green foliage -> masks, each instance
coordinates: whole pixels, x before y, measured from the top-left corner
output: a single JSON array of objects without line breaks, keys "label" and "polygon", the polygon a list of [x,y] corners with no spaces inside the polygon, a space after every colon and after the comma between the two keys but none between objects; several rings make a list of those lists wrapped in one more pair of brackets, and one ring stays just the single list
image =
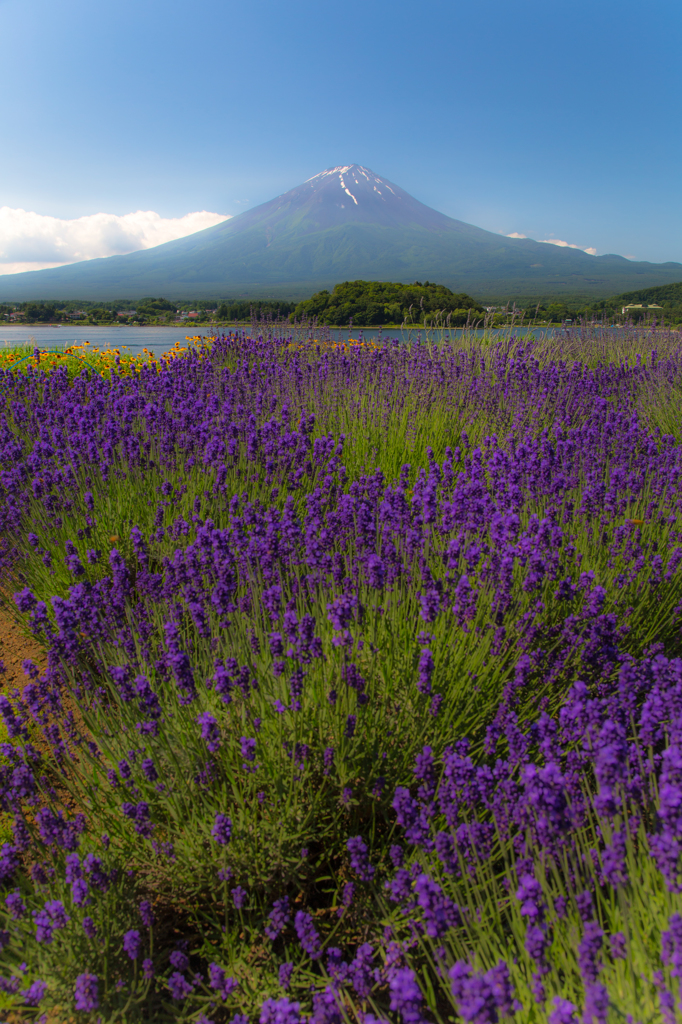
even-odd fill
[{"label": "green foliage", "polygon": [[296,309],[296,303],[287,301],[225,300],[219,305],[216,318],[220,321],[248,321],[254,319],[277,319],[288,316]]},{"label": "green foliage", "polygon": [[[582,304],[576,313],[584,320],[615,319],[621,320],[624,314],[630,320],[639,321],[656,319],[659,323],[663,319],[666,323],[677,324],[682,322],[682,282],[678,282],[626,292],[596,302]],[[632,309],[623,314],[623,306],[642,304],[642,310]],[[649,305],[662,307],[650,309]]]},{"label": "green foliage", "polygon": [[175,304],[164,298],[145,298],[139,301],[136,308],[138,315],[153,317],[158,317],[169,312],[174,312],[177,308]]},{"label": "green foliage", "polygon": [[616,304],[626,304],[639,302],[654,303],[670,307],[682,307],[682,281],[651,288],[647,288],[621,294],[610,300]]},{"label": "green foliage", "polygon": [[368,326],[409,323],[423,323],[438,320],[457,326],[483,317],[483,309],[477,301],[464,293],[456,294],[443,285],[417,282],[410,285],[388,282],[357,280],[336,285],[331,293],[327,290],[320,291],[307,300],[298,304],[293,312],[296,318],[309,318],[328,325],[347,326],[351,320],[357,324]]},{"label": "green foliage", "polygon": [[20,307],[25,316],[26,322],[48,322],[55,319],[56,307],[54,303],[47,303],[29,302],[24,304]]}]

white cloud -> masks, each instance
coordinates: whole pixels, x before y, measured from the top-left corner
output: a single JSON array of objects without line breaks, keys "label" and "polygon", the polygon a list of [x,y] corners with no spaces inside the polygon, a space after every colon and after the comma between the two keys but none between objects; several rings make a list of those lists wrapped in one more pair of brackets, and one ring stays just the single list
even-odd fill
[{"label": "white cloud", "polygon": [[0,207],[0,275],[43,269],[96,258],[123,254],[152,247],[215,225],[227,219],[228,215],[202,211],[189,213],[179,218],[164,218],[154,211],[138,211],[120,216],[111,214],[99,213],[70,220],[61,219],[19,209]]},{"label": "white cloud", "polygon": [[581,250],[591,255],[597,255],[596,249],[592,247],[584,248],[576,244],[553,238],[550,239],[538,240],[539,242],[556,245],[562,247],[568,247]]},{"label": "white cloud", "polygon": [[[591,255],[597,255],[597,251],[594,247],[584,248],[573,243],[553,238],[543,240],[537,240],[544,243],[553,244],[562,247],[568,247],[581,250]],[[524,234],[516,232],[506,234],[506,237],[518,239],[526,239],[528,236]]]}]

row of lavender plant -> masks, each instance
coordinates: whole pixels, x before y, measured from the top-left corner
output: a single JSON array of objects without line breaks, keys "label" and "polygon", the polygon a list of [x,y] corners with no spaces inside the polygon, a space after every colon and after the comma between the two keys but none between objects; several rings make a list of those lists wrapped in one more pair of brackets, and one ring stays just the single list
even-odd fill
[{"label": "row of lavender plant", "polygon": [[11,835],[2,850],[4,997],[27,1020],[55,1005],[96,1020],[167,1020],[354,1021],[539,1021],[674,1020],[672,985],[682,967],[678,866],[682,797],[679,761],[680,502],[681,448],[648,420],[647,396],[679,385],[681,353],[596,365],[539,358],[532,345],[361,347],[352,352],[232,335],[160,372],[151,367],[128,379],[32,372],[0,378],[6,402],[0,437],[3,563],[20,615],[49,651],[45,674],[26,663],[27,687],[0,696],[9,741],[1,746],[0,795]]}]

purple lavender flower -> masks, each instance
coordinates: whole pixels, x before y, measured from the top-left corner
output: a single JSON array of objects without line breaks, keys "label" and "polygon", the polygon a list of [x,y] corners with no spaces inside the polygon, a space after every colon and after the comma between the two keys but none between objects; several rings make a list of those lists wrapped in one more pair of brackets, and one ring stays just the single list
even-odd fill
[{"label": "purple lavender flower", "polygon": [[403,1021],[407,1024],[421,1024],[424,1020],[421,1009],[423,1001],[422,993],[413,971],[406,967],[394,971],[389,978],[390,1002],[390,1009],[401,1013]]},{"label": "purple lavender flower", "polygon": [[98,977],[90,973],[83,973],[76,978],[75,987],[75,1009],[86,1012],[92,1012],[99,1008],[98,981]]},{"label": "purple lavender flower", "polygon": [[[371,554],[367,560],[367,579],[370,586],[376,589],[382,589],[384,585],[386,574],[385,566],[381,558],[375,554]],[[337,621],[340,620],[340,616],[336,615]],[[335,627],[342,629],[345,626]]]},{"label": "purple lavender flower", "polygon": [[297,1002],[291,1002],[285,997],[277,1000],[269,998],[262,1004],[260,1017],[259,1020],[260,1024],[303,1024],[303,1020],[300,1013],[300,1004]]},{"label": "purple lavender flower", "polygon": [[154,975],[154,970],[153,961],[149,958],[145,958],[142,963],[143,972],[143,976],[145,980],[149,981],[153,979]]},{"label": "purple lavender flower", "polygon": [[529,874],[525,874],[521,876],[519,888],[516,893],[516,897],[521,903],[521,914],[528,917],[530,921],[542,921],[544,914],[544,910],[542,890],[541,886],[533,876]]},{"label": "purple lavender flower", "polygon": [[450,928],[461,926],[461,920],[459,909],[443,892],[439,885],[425,873],[420,873],[414,883],[414,887],[418,903],[422,911],[427,934],[433,938],[442,937]]},{"label": "purple lavender flower", "polygon": [[585,990],[585,1008],[583,1016],[583,1021],[587,1024],[594,1022],[597,1024],[607,1024],[608,1011],[610,1002],[607,990],[602,984],[597,983],[587,984]]},{"label": "purple lavender flower", "polygon": [[431,681],[434,669],[434,661],[431,651],[427,648],[421,652],[419,663],[419,678],[417,683],[417,687],[420,692],[426,695],[430,694],[431,690]]},{"label": "purple lavender flower", "polygon": [[256,745],[256,740],[252,738],[242,737],[240,739],[241,755],[246,762],[253,762],[255,759]]},{"label": "purple lavender flower", "polygon": [[7,733],[10,739],[23,739],[28,737],[28,733],[20,718],[16,715],[15,711],[7,697],[3,694],[0,694],[0,714],[4,722]]},{"label": "purple lavender flower", "polygon": [[457,1003],[458,1010],[463,1019],[478,1024],[496,1024],[501,1015],[509,1016],[521,1007],[515,999],[507,964],[502,961],[486,973],[478,973],[462,960],[455,963],[448,973],[451,983],[451,991]]},{"label": "purple lavender flower", "polygon": [[189,960],[186,954],[181,950],[177,949],[171,952],[169,959],[171,966],[182,972],[186,971],[189,966]]},{"label": "purple lavender flower", "polygon": [[548,1020],[548,1024],[578,1024],[577,1011],[577,1007],[570,1001],[555,995],[553,1002],[554,1008],[550,1014]]},{"label": "purple lavender flower", "polygon": [[23,993],[23,999],[26,1006],[37,1007],[45,996],[48,987],[46,982],[36,979]]},{"label": "purple lavender flower", "polygon": [[289,898],[285,896],[274,902],[273,908],[268,917],[268,925],[267,923],[264,930],[267,937],[274,942],[284,929],[290,920]]},{"label": "purple lavender flower", "polygon": [[179,649],[177,642],[178,633],[177,626],[173,623],[167,623],[164,628],[168,650],[167,660],[175,678],[180,693],[179,702],[183,706],[192,703],[197,697],[196,686],[188,655]]},{"label": "purple lavender flower", "polygon": [[138,804],[133,804],[129,802],[124,802],[121,806],[121,810],[124,816],[133,821],[135,832],[140,835],[149,838],[153,833],[153,825],[150,819],[150,809],[148,803],[141,800]]},{"label": "purple lavender flower", "polygon": [[248,894],[241,886],[237,886],[231,890],[234,905],[236,909],[241,909],[244,905]]},{"label": "purple lavender flower", "polygon": [[291,962],[286,962],[279,965],[278,976],[278,980],[280,987],[286,991],[289,988],[291,976],[295,965]]},{"label": "purple lavender flower", "polygon": [[97,936],[97,929],[95,924],[93,920],[89,916],[83,917],[82,926],[84,931],[88,938],[93,939]]},{"label": "purple lavender flower", "polygon": [[349,714],[346,723],[344,731],[344,736],[349,739],[353,738],[355,733],[356,723],[356,714]]},{"label": "purple lavender flower", "polygon": [[148,781],[155,782],[158,778],[158,773],[154,764],[154,761],[150,758],[144,758],[141,763],[141,771]]},{"label": "purple lavender flower", "polygon": [[585,890],[576,897],[576,902],[581,919],[584,922],[588,922],[592,919],[593,913],[593,908],[592,895],[589,890]]},{"label": "purple lavender flower", "polygon": [[578,962],[581,973],[587,985],[595,983],[602,966],[596,961],[603,943],[604,933],[596,922],[590,921],[585,926],[583,937],[578,946]]},{"label": "purple lavender flower", "polygon": [[5,899],[5,903],[13,919],[18,920],[24,916],[26,912],[26,908],[19,892],[12,892]]},{"label": "purple lavender flower", "polygon": [[43,910],[33,912],[33,916],[36,927],[36,940],[49,945],[52,941],[52,934],[54,930],[64,928],[70,919],[66,913],[64,906],[60,901],[55,900],[46,902]]},{"label": "purple lavender flower", "polygon": [[349,595],[342,595],[335,598],[333,602],[327,606],[328,618],[334,629],[339,631],[347,629],[353,617],[357,604],[357,599]]},{"label": "purple lavender flower", "polygon": [[140,933],[136,930],[128,930],[123,937],[123,949],[127,954],[131,960],[137,959],[139,953],[140,943]]},{"label": "purple lavender flower", "polygon": [[215,818],[215,822],[211,832],[214,839],[219,845],[227,845],[230,840],[232,831],[232,823],[230,818],[222,814],[218,813]]},{"label": "purple lavender flower", "polygon": [[235,991],[239,984],[235,978],[227,977],[224,969],[214,962],[209,965],[209,984],[211,988],[218,991],[223,1000],[226,1000],[233,991]]},{"label": "purple lavender flower", "polygon": [[82,878],[78,878],[73,883],[71,888],[73,904],[77,906],[85,905],[91,902],[88,883]]},{"label": "purple lavender flower", "polygon": [[350,854],[351,867],[362,880],[367,881],[371,881],[375,873],[375,869],[369,862],[367,846],[360,835],[347,840],[347,848]]},{"label": "purple lavender flower", "polygon": [[374,977],[373,965],[374,955],[372,947],[369,943],[364,943],[358,949],[354,958],[349,966],[348,971],[356,995],[363,999],[368,998],[371,993]]},{"label": "purple lavender flower", "polygon": [[356,885],[352,882],[345,883],[341,899],[341,905],[337,910],[337,916],[341,917],[343,914],[345,909],[349,908],[352,904],[355,893]]},{"label": "purple lavender flower", "polygon": [[182,973],[175,970],[168,979],[167,986],[173,999],[180,1001],[185,999],[193,992],[194,988],[192,984],[187,981]]},{"label": "purple lavender flower", "polygon": [[311,959],[317,959],[321,956],[320,939],[319,935],[315,929],[311,915],[303,911],[298,911],[295,917],[294,926],[301,946]]},{"label": "purple lavender flower", "polygon": [[439,592],[434,587],[420,596],[420,613],[421,617],[426,623],[433,623],[439,613],[441,600]]},{"label": "purple lavender flower", "polygon": [[201,727],[201,733],[202,739],[206,742],[208,751],[215,754],[220,748],[220,732],[217,721],[209,712],[202,712],[197,717],[197,722]]},{"label": "purple lavender flower", "polygon": [[139,912],[143,925],[150,928],[154,922],[154,915],[151,903],[147,900],[142,900],[139,905]]}]

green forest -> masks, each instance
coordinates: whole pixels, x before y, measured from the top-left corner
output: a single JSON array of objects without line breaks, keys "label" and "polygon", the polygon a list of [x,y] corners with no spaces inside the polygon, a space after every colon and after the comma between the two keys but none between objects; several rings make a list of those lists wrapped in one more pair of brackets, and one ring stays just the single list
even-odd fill
[{"label": "green forest", "polygon": [[258,320],[280,319],[288,317],[295,310],[295,303],[276,300],[169,300],[165,298],[149,297],[135,301],[123,299],[104,304],[85,300],[30,301],[13,304],[0,304],[0,322],[17,319],[26,324],[74,321],[80,324],[100,325],[133,323],[140,324],[186,322],[180,316],[191,311],[198,313],[195,323],[248,321],[254,317]]},{"label": "green forest", "polygon": [[437,320],[448,321],[453,326],[462,326],[468,322],[481,320],[484,315],[483,307],[472,297],[463,293],[454,293],[446,287],[428,282],[409,284],[357,280],[336,285],[332,292],[324,290],[297,304],[294,313],[295,319],[308,318],[328,325],[347,326],[351,321],[362,326],[398,325],[407,322],[421,323]]},{"label": "green forest", "polygon": [[[682,282],[678,282],[624,293],[605,300],[592,303],[584,309],[583,314],[588,320],[621,315],[623,307],[642,304],[642,309],[630,309],[627,313],[628,318],[636,321],[655,318],[659,320],[663,319],[668,323],[682,323]],[[660,306],[660,309],[648,308],[651,306]]]},{"label": "green forest", "polygon": [[[508,322],[511,313],[525,322],[560,324],[568,321],[649,322],[653,320],[682,325],[682,282],[631,291],[599,300],[587,301],[584,296],[566,296],[560,300],[528,299],[485,308],[473,297],[427,281],[408,284],[357,280],[336,285],[332,291],[324,290],[303,301],[240,299],[207,300],[147,298],[134,301],[123,299],[103,304],[85,300],[39,301],[0,305],[0,321],[19,320],[25,324],[74,321],[83,324],[129,323],[207,325],[212,322],[223,324],[252,321],[308,320],[332,326],[396,326],[404,323],[449,325],[455,327],[481,323],[484,318],[493,325]],[[180,318],[191,310],[199,314],[190,321]]]}]

